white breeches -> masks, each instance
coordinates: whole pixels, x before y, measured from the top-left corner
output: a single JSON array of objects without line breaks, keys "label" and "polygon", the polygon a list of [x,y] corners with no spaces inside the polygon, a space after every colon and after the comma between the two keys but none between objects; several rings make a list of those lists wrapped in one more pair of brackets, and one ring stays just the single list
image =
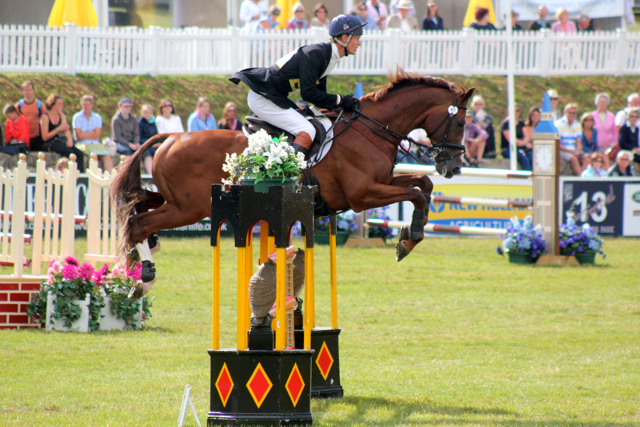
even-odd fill
[{"label": "white breeches", "polygon": [[262,119],[294,135],[303,132],[308,133],[312,140],[315,138],[316,132],[314,127],[310,124],[306,118],[292,108],[283,109],[274,104],[273,102],[254,91],[250,90],[248,94],[248,104],[252,111]]}]

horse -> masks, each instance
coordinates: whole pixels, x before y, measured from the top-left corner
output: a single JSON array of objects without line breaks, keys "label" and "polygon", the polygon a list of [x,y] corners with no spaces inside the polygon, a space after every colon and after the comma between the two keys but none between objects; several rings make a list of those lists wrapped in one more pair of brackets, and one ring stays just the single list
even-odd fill
[{"label": "horse", "polygon": [[[410,131],[417,128],[425,129],[432,142],[432,154],[439,174],[448,179],[461,172],[463,148],[462,141],[465,125],[466,105],[475,88],[467,90],[443,79],[398,71],[389,77],[389,84],[359,99],[360,118],[356,121],[353,112],[351,124],[338,123],[334,130],[335,138],[331,148],[324,158],[305,174],[314,177],[325,207],[331,212],[351,209],[356,212],[410,200],[415,208],[410,228],[401,230],[395,256],[399,262],[424,238],[424,227],[428,220],[428,207],[433,186],[428,176],[422,174],[393,175],[398,146]],[[128,256],[129,267],[141,259],[143,267],[142,279],[144,283],[131,291],[130,298],[138,298],[147,293],[157,276],[147,238],[158,230],[174,228],[195,223],[210,215],[210,186],[229,176],[222,169],[227,153],[241,153],[249,143],[243,132],[226,130],[203,131],[156,135],[148,140],[118,171],[112,190],[121,231],[120,256],[130,250],[140,257]],[[149,147],[161,143],[154,157],[152,176],[158,192],[142,189],[140,167],[142,155]]]}]

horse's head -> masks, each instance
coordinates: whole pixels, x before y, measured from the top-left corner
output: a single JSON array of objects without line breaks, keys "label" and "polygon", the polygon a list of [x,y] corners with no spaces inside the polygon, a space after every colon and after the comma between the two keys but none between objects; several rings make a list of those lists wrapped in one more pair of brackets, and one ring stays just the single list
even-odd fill
[{"label": "horse's head", "polygon": [[470,90],[455,93],[455,98],[451,104],[446,106],[447,115],[437,128],[429,136],[432,142],[432,148],[436,165],[436,171],[442,176],[446,178],[451,178],[455,175],[460,174],[462,165],[462,159],[465,149],[463,142],[465,127],[465,118],[466,106],[473,93],[475,88],[468,89]]}]

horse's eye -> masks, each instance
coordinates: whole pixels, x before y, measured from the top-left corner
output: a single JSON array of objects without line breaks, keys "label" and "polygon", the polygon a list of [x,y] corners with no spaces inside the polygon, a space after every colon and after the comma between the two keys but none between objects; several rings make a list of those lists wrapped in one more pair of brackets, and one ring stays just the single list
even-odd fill
[{"label": "horse's eye", "polygon": [[464,128],[465,124],[465,122],[459,121],[457,121],[457,127],[460,129]]}]

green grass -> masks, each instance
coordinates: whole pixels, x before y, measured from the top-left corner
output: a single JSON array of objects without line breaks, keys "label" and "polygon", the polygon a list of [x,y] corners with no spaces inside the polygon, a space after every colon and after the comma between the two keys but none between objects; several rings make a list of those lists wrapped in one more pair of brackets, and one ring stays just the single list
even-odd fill
[{"label": "green grass", "polygon": [[[404,262],[395,263],[392,247],[369,249],[338,249],[338,280],[341,335],[341,370],[345,399],[311,402],[316,426],[462,425],[467,426],[640,426],[640,251],[637,239],[606,239],[606,260],[598,257],[595,266],[559,268],[513,265],[494,253],[498,238],[427,238]],[[163,240],[163,251],[156,256],[160,279],[153,288],[153,316],[146,331],[83,334],[36,331],[0,331],[0,426],[175,426],[185,384],[191,384],[194,402],[202,420],[207,417],[209,393],[208,356],[211,322],[211,254],[208,239]],[[222,299],[222,346],[235,345],[235,251],[230,240],[223,240]],[[328,247],[316,247],[317,325],[329,326]],[[186,426],[197,425],[189,414]]]}]

